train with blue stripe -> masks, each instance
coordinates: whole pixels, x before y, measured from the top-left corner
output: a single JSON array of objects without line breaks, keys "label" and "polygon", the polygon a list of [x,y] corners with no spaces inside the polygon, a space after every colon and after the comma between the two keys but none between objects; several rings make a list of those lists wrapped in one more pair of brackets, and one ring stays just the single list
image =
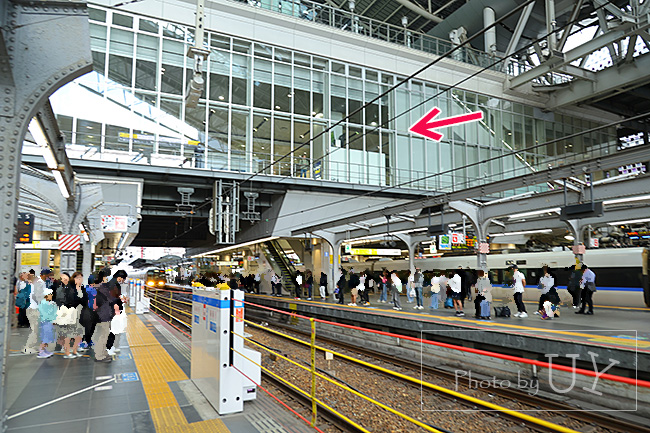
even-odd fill
[{"label": "train with blue stripe", "polygon": [[[598,292],[594,293],[594,303],[602,305],[639,308],[650,307],[650,284],[649,271],[650,250],[641,247],[610,249],[588,249],[583,257],[584,262],[595,272]],[[532,300],[538,298],[537,285],[543,265],[549,266],[556,278],[556,284],[559,290],[566,289],[570,272],[566,269],[576,264],[574,253],[568,250],[548,252],[521,252],[505,254],[488,254],[487,261],[491,282],[496,285],[509,284],[512,274],[509,267],[515,263],[526,278],[527,285],[525,299]],[[415,265],[426,271],[457,269],[459,267],[475,269],[477,265],[476,255],[444,255],[436,258],[415,259]],[[368,269],[375,273],[383,269],[405,271],[409,269],[409,260],[378,259],[360,263],[344,263],[342,268],[360,271]]]}]

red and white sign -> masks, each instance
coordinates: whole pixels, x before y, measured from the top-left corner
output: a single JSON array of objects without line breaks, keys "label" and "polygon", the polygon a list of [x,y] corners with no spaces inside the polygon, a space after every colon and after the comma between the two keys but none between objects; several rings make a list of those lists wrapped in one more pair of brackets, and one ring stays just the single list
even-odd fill
[{"label": "red and white sign", "polygon": [[465,236],[461,233],[452,233],[451,238],[452,244],[464,244],[465,242]]},{"label": "red and white sign", "polygon": [[107,232],[126,232],[128,227],[128,216],[110,215],[102,215],[100,220],[101,226],[102,231]]},{"label": "red and white sign", "polygon": [[489,243],[479,243],[478,250],[479,253],[484,254],[488,254],[489,252]]},{"label": "red and white sign", "polygon": [[444,135],[431,129],[450,126],[463,123],[481,120],[484,117],[482,111],[473,112],[471,113],[435,120],[432,120],[442,112],[435,106],[431,111],[426,114],[413,125],[409,130],[414,133],[436,141],[440,141]]},{"label": "red and white sign", "polygon": [[599,239],[595,238],[591,238],[590,241],[590,247],[593,248],[599,248]]},{"label": "red and white sign", "polygon": [[66,251],[76,251],[80,250],[80,235],[61,234],[63,235],[59,235],[59,250]]},{"label": "red and white sign", "polygon": [[586,247],[583,245],[574,245],[572,249],[573,249],[573,253],[577,255],[580,254],[585,254],[586,250]]}]

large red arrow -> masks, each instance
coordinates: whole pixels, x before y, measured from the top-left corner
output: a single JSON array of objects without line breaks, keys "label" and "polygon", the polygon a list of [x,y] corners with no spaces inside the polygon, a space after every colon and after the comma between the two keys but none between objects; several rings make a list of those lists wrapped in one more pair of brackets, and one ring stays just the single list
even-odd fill
[{"label": "large red arrow", "polygon": [[435,141],[439,141],[443,138],[443,134],[433,131],[431,129],[444,127],[467,122],[480,120],[484,117],[482,111],[473,112],[468,114],[459,115],[432,121],[435,117],[439,115],[441,111],[436,106],[433,109],[414,124],[409,130],[414,133],[431,139]]}]

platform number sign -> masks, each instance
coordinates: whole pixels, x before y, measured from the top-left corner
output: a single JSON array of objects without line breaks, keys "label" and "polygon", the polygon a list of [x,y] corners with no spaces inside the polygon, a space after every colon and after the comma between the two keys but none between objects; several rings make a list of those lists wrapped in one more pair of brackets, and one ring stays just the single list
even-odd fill
[{"label": "platform number sign", "polygon": [[34,215],[29,213],[22,213],[22,212],[18,214],[16,241],[18,243],[31,243],[33,239]]}]

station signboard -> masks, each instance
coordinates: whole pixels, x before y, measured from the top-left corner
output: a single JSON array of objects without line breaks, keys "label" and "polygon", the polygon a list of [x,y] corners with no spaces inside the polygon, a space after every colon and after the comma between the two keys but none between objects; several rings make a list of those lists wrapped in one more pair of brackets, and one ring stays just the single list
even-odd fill
[{"label": "station signboard", "polygon": [[373,256],[401,256],[401,249],[372,249],[352,248],[350,252],[352,255]]}]

